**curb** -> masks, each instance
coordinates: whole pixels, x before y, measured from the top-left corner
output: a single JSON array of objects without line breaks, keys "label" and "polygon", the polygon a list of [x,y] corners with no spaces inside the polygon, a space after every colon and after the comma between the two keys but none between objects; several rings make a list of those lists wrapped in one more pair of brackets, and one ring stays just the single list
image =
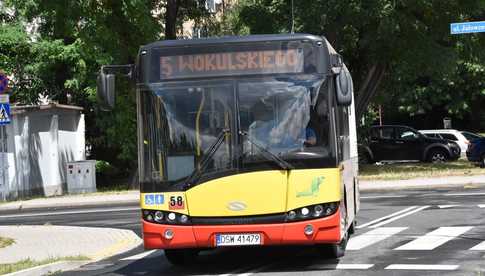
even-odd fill
[{"label": "curb", "polygon": [[68,208],[85,207],[108,206],[121,206],[126,205],[139,204],[139,192],[120,196],[114,195],[111,197],[108,195],[85,196],[69,198],[68,197],[54,198],[46,198],[23,201],[2,203],[0,205],[0,213],[28,210],[30,211],[35,210],[45,209]]},{"label": "curb", "polygon": [[422,183],[410,184],[391,184],[392,181],[361,183],[364,182],[360,180],[359,191],[364,192],[392,191],[401,190],[411,190],[416,189],[423,190],[427,190],[443,188],[455,188],[460,187],[464,189],[468,189],[485,187],[485,183],[468,182],[452,183],[436,183],[426,184]]},{"label": "curb", "polygon": [[26,269],[4,275],[7,276],[35,276],[44,275],[60,271],[66,271],[75,269],[87,264],[92,261],[60,261],[56,262]]}]

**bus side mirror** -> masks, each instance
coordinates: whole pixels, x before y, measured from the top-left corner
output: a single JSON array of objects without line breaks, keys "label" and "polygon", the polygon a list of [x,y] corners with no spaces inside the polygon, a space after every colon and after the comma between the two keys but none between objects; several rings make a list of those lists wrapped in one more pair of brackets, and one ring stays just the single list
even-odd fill
[{"label": "bus side mirror", "polygon": [[112,110],[115,105],[115,74],[106,74],[102,68],[98,76],[97,81],[97,98],[100,105],[101,110],[106,111]]},{"label": "bus side mirror", "polygon": [[337,102],[337,104],[343,106],[347,106],[351,105],[352,101],[353,85],[352,79],[350,73],[344,64],[341,71],[340,69],[340,73],[335,75],[335,90]]}]

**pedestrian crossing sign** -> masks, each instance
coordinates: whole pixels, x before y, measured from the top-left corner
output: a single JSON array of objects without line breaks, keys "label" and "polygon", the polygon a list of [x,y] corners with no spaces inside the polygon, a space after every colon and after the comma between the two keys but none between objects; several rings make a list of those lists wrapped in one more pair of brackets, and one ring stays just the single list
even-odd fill
[{"label": "pedestrian crossing sign", "polygon": [[10,111],[10,104],[8,103],[0,103],[0,125],[5,125],[10,123],[11,122]]}]

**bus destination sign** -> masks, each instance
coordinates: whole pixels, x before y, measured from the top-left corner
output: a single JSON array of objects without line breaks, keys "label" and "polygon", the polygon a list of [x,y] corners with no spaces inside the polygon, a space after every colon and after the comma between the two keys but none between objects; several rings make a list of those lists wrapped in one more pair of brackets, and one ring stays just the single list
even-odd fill
[{"label": "bus destination sign", "polygon": [[275,50],[253,51],[239,52],[217,53],[188,55],[168,56],[164,56],[160,57],[160,75],[161,79],[173,79],[195,77],[222,76],[235,75],[289,73],[299,73],[303,72],[303,49],[289,49],[287,50]]}]

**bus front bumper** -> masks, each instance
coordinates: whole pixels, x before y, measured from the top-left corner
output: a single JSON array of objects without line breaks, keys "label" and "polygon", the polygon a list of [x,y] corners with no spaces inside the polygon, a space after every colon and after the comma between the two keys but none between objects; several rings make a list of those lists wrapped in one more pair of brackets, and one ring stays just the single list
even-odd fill
[{"label": "bus front bumper", "polygon": [[[261,246],[272,245],[307,245],[327,243],[332,244],[339,243],[341,239],[340,214],[340,209],[332,216],[317,219],[286,223],[268,224],[232,225],[195,225],[191,226],[167,225],[152,223],[143,220],[143,230],[144,248],[149,249],[193,248],[201,248],[216,247],[215,238],[216,234],[245,234],[260,233],[262,238]],[[309,225],[312,225],[314,230],[312,234],[305,234],[304,228]],[[167,230],[171,230],[174,236],[167,240],[164,234]]]}]

